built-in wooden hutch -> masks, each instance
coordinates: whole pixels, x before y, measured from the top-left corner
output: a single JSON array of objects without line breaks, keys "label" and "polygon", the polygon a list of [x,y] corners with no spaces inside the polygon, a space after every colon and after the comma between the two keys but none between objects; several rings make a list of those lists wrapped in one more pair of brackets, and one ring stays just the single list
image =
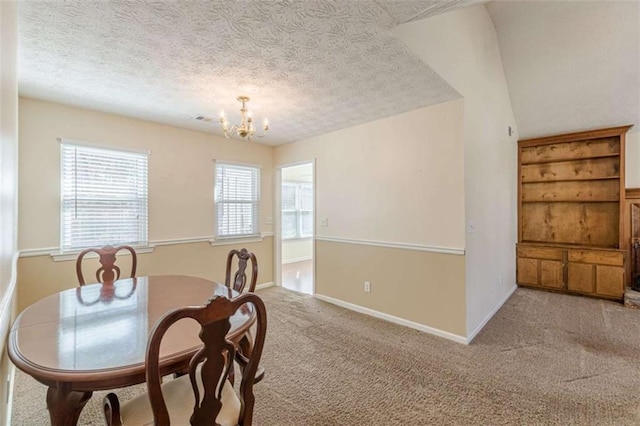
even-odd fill
[{"label": "built-in wooden hutch", "polygon": [[625,135],[631,126],[619,127],[518,141],[518,216],[517,281],[519,285],[549,290],[617,300],[622,300],[626,285],[629,238],[624,225],[628,215],[625,199]]},{"label": "built-in wooden hutch", "polygon": [[[627,250],[627,285],[632,288],[634,279],[640,283],[640,188],[626,189],[626,210],[629,217],[625,219],[624,228],[625,240],[629,242]],[[638,283],[635,287],[638,288]]]}]

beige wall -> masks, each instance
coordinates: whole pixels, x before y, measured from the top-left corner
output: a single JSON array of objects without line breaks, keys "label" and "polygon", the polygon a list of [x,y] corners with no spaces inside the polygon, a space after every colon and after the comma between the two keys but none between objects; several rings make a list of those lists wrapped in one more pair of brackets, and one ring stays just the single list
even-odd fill
[{"label": "beige wall", "polygon": [[[153,253],[138,255],[138,268],[137,275],[185,275],[202,277],[223,283],[225,278],[226,255],[233,246],[225,245],[213,247],[207,242],[170,245],[156,247]],[[18,263],[19,285],[18,289],[19,311],[47,296],[77,285],[75,263],[70,261],[53,262],[50,256],[38,256],[34,257],[21,258]],[[242,246],[255,253],[259,266],[258,283],[273,282],[273,237],[266,237],[263,242],[242,244]],[[95,259],[88,259],[83,269],[85,277],[92,277],[99,265]],[[130,262],[129,256],[124,256],[117,261],[124,273],[128,273]]]},{"label": "beige wall", "polygon": [[286,240],[282,241],[282,263],[290,263],[313,258],[313,238],[306,238],[304,239]]},{"label": "beige wall", "polygon": [[[60,211],[60,145],[56,138],[60,137],[110,146],[152,151],[149,158],[149,243],[172,244],[172,240],[187,239],[206,240],[214,235],[214,212],[213,195],[214,159],[261,165],[261,231],[269,233],[273,230],[266,222],[266,218],[272,216],[272,173],[273,149],[268,146],[236,140],[228,140],[214,135],[48,102],[20,97],[20,184],[19,201],[20,213],[19,246],[23,256],[33,254],[33,250],[56,251],[59,245]],[[140,274],[182,273],[210,278],[225,278],[219,272],[217,264],[224,265],[224,254],[234,246],[211,247],[207,241],[157,247],[153,253],[140,255]],[[23,307],[51,293],[76,285],[73,261],[54,262],[48,254],[37,257],[22,257],[19,263],[19,305]],[[258,253],[260,266],[259,283],[272,282],[272,239],[268,237],[250,247]]]},{"label": "beige wall", "polygon": [[[327,296],[458,336],[464,338],[466,330],[465,311],[465,257],[453,255],[412,250],[320,241],[316,241],[316,248],[316,290],[317,294]],[[363,293],[363,283],[367,279],[371,284],[371,293]]]},{"label": "beige wall", "polygon": [[334,132],[292,144],[277,147],[275,151],[275,165],[281,165],[316,158],[316,218],[328,217],[328,227],[316,226],[317,236],[336,237],[436,246],[463,250],[465,245],[462,131],[462,102],[457,100],[417,110]]},{"label": "beige wall", "polygon": [[[462,101],[458,100],[428,107],[276,148],[274,164],[280,165],[315,159],[316,209],[316,294],[328,297],[460,336],[465,333],[464,282],[464,205],[462,127]],[[448,249],[459,254],[442,254],[425,250]],[[365,293],[362,286],[365,280],[371,282],[371,293]],[[319,226],[321,217],[328,217],[328,226]],[[333,238],[351,240],[347,242],[327,241]],[[406,247],[402,249],[390,247],[394,245]]]},{"label": "beige wall", "polygon": [[261,232],[272,231],[271,225],[265,224],[265,218],[272,215],[272,147],[263,145],[225,139],[216,135],[177,128],[69,106],[20,97],[20,213],[19,246],[21,250],[58,246],[60,221],[60,148],[56,138],[61,137],[106,145],[152,151],[149,158],[149,240],[156,240],[212,236],[214,211],[213,198],[214,158],[261,165]]},{"label": "beige wall", "polygon": [[626,164],[626,188],[640,188],[640,129],[632,128],[626,137],[626,154],[625,158]]},{"label": "beige wall", "polygon": [[18,111],[17,64],[17,10],[16,3],[11,1],[1,1],[0,6],[0,199],[0,425],[8,424],[10,413],[10,403],[7,396],[10,391],[10,365],[6,353],[6,342],[10,324],[15,312],[15,291],[17,247],[17,226],[18,130],[17,119]]},{"label": "beige wall", "polygon": [[508,136],[508,125],[516,130],[495,29],[484,5],[478,5],[399,26],[395,32],[413,51],[461,94],[464,99],[464,201],[467,224],[466,245],[466,268],[467,336],[475,335],[515,287],[516,200],[516,163],[517,131]]}]

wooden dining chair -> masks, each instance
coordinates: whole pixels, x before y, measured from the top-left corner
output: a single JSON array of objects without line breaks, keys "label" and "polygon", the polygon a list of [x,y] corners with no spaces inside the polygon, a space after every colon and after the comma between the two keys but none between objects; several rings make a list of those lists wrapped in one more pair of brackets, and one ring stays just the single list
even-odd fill
[{"label": "wooden dining chair", "polygon": [[[254,292],[256,286],[258,274],[258,266],[256,257],[252,252],[248,252],[244,247],[240,250],[234,249],[230,251],[227,257],[226,270],[225,285],[240,293],[242,293],[247,282],[247,277],[246,270],[248,261],[251,261],[252,272],[248,292]],[[236,256],[238,260],[237,265],[237,269],[233,277],[233,282],[231,279],[232,264]]]},{"label": "wooden dining chair", "polygon": [[[254,399],[253,386],[257,377],[261,378],[258,367],[263,348],[267,323],[265,304],[255,293],[247,293],[230,300],[223,296],[214,296],[204,307],[185,307],[169,311],[156,323],[147,345],[146,368],[147,392],[120,406],[117,396],[111,392],[105,397],[103,406],[106,423],[110,426],[131,425],[154,425],[158,426],[179,425],[252,425]],[[197,321],[201,327],[199,336],[204,345],[190,360],[188,374],[162,384],[159,363],[161,340],[172,324],[186,317]],[[254,305],[256,313],[256,335],[253,352],[249,358],[238,353],[236,347],[226,337],[230,327],[230,317],[247,302]],[[228,379],[234,359],[244,366],[238,393]]]},{"label": "wooden dining chair", "polygon": [[137,258],[135,250],[131,247],[126,245],[115,247],[108,245],[99,248],[90,248],[85,250],[80,253],[76,261],[76,271],[80,287],[86,284],[82,271],[82,261],[85,255],[93,251],[98,254],[101,266],[96,272],[96,281],[102,283],[115,281],[120,278],[121,272],[120,268],[115,264],[116,260],[116,255],[119,251],[124,250],[129,251],[132,257],[131,274],[131,278],[135,277],[137,264]]}]

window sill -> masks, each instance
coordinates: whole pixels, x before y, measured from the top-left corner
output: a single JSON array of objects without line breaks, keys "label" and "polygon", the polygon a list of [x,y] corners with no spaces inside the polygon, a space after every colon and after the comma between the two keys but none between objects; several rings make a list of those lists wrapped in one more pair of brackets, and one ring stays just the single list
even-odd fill
[{"label": "window sill", "polygon": [[264,241],[264,238],[273,235],[272,233],[262,233],[260,234],[243,236],[235,237],[220,237],[210,240],[211,247],[212,246],[235,245],[239,244],[248,243],[256,243]]},{"label": "window sill", "polygon": [[[76,260],[78,256],[83,250],[74,250],[72,251],[62,252],[58,252],[50,253],[50,255],[53,259],[54,262],[67,261]],[[137,254],[153,253],[155,247],[149,246],[132,246],[136,253]],[[91,252],[86,255],[86,258],[98,258],[98,256],[95,252]],[[118,256],[128,256],[131,254],[127,251],[123,250],[118,253]]]}]

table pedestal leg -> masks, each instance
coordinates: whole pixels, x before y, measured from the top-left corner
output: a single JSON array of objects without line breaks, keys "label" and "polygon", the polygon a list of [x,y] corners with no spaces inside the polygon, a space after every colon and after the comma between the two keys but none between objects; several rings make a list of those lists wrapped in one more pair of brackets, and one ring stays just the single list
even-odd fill
[{"label": "table pedestal leg", "polygon": [[71,391],[69,384],[59,384],[59,387],[49,387],[47,393],[47,406],[49,413],[52,426],[76,426],[81,412],[83,408],[93,394],[89,391],[85,392]]}]

